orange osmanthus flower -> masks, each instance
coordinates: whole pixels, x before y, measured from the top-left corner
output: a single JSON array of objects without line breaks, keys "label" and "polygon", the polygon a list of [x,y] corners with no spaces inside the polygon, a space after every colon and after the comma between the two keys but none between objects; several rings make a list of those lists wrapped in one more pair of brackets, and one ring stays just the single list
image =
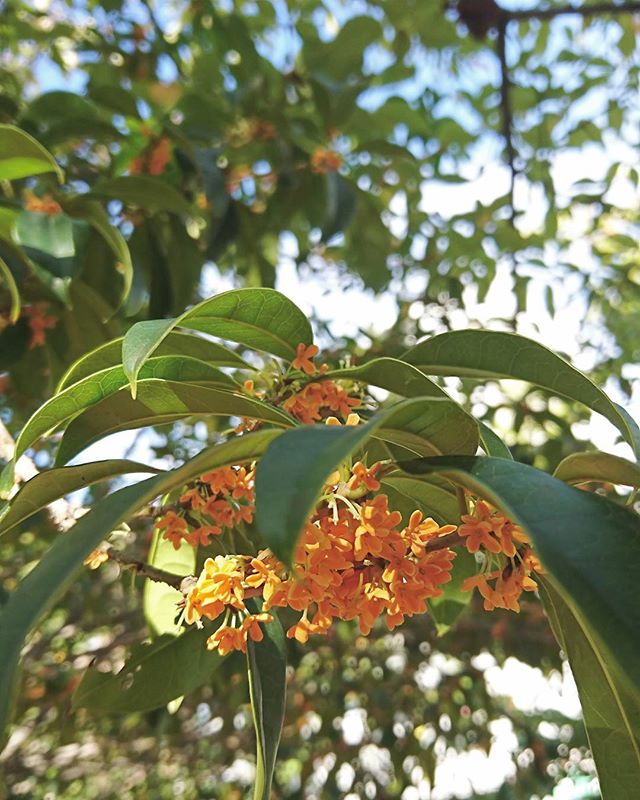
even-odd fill
[{"label": "orange osmanthus flower", "polygon": [[29,349],[45,345],[46,341],[46,336],[45,331],[53,329],[57,324],[58,318],[48,313],[49,304],[43,301],[40,301],[24,307],[23,312],[27,318],[31,333],[31,339],[29,345]]},{"label": "orange osmanthus flower", "polygon": [[311,360],[313,358],[318,354],[319,348],[314,344],[307,346],[300,342],[297,347],[296,356],[292,362],[292,367],[302,371],[309,375],[312,375],[316,373],[317,369]]},{"label": "orange osmanthus flower", "polygon": [[282,404],[282,408],[304,424],[312,424],[322,421],[324,417],[339,414],[346,420],[353,408],[361,405],[361,399],[354,397],[350,397],[346,390],[330,379],[309,383],[302,391],[287,398]]},{"label": "orange osmanthus flower", "polygon": [[330,149],[319,147],[312,154],[310,160],[311,171],[317,174],[324,174],[338,171],[343,162],[342,156],[338,153]]},{"label": "orange osmanthus flower", "polygon": [[39,197],[31,190],[28,189],[23,192],[24,204],[24,208],[28,211],[46,214],[52,216],[61,214],[63,210],[59,203],[48,194]]}]

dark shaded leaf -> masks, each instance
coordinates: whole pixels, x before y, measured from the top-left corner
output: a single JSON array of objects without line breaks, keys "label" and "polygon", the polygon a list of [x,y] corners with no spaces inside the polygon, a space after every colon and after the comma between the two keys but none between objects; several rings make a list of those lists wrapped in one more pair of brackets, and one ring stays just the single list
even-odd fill
[{"label": "dark shaded leaf", "polygon": [[[286,653],[284,632],[276,614],[272,612],[274,618],[272,622],[260,624],[265,634],[263,640],[259,642],[248,641],[247,657],[251,703],[257,742],[256,775],[254,789],[254,800],[270,800],[272,782],[278,747],[284,720],[286,688]],[[252,613],[257,613],[260,609],[257,601],[251,600],[247,604]]]}]

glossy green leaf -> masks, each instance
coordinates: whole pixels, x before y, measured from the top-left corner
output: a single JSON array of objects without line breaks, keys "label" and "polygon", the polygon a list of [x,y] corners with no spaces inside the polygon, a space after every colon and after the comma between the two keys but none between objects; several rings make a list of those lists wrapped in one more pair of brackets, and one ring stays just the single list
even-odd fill
[{"label": "glossy green leaf", "polygon": [[417,368],[397,359],[386,357],[372,360],[358,367],[328,371],[323,378],[336,380],[343,379],[351,379],[375,386],[403,397],[448,397],[447,393]]},{"label": "glossy green leaf", "polygon": [[187,328],[239,343],[291,360],[295,357],[297,344],[301,343],[310,344],[313,338],[310,324],[298,307],[280,293],[270,289],[248,289],[229,291],[215,296],[195,306],[176,319],[144,321],[136,324],[127,332],[123,344],[123,363],[134,393],[137,377],[142,365],[171,331],[177,327]]},{"label": "glossy green leaf", "polygon": [[[72,419],[86,409],[95,405],[127,385],[128,381],[121,366],[116,366],[93,374],[70,386],[43,404],[27,422],[21,432],[16,443],[15,459],[17,459],[42,436]],[[231,391],[238,388],[237,384],[227,375],[216,368],[196,359],[171,356],[162,356],[149,360],[144,366],[141,374],[144,379],[163,379],[188,383],[204,383],[221,387]]]},{"label": "glossy green leaf", "polygon": [[418,344],[405,353],[402,358],[428,374],[439,375],[451,375],[482,380],[491,379],[517,379],[529,382],[560,396],[580,402],[604,416],[617,427],[636,453],[640,455],[640,432],[636,424],[613,403],[591,380],[562,358],[541,344],[513,333],[475,330],[460,330],[439,335]]},{"label": "glossy green leaf", "polygon": [[457,524],[460,512],[457,497],[453,486],[445,481],[430,481],[394,472],[384,478],[381,482],[384,492],[390,496],[390,506],[402,512],[404,521],[408,523],[408,516],[416,509],[421,510],[425,516],[433,517],[439,524]]},{"label": "glossy green leaf", "polygon": [[[255,642],[249,639],[247,649],[247,658],[251,703],[257,742],[256,773],[253,800],[270,800],[272,782],[278,747],[284,720],[286,689],[286,652],[284,632],[276,614],[272,612],[274,618],[272,622],[261,624],[264,634],[263,641]],[[256,613],[261,609],[255,600],[250,600],[247,604],[252,613]]]},{"label": "glossy green leaf", "polygon": [[11,304],[9,317],[9,321],[13,324],[16,322],[20,315],[21,303],[18,288],[12,273],[5,261],[0,257],[0,278],[5,284],[11,299]]},{"label": "glossy green leaf", "polygon": [[133,267],[128,247],[120,231],[111,222],[106,212],[100,203],[92,201],[85,197],[76,197],[64,203],[64,209],[71,216],[85,221],[98,231],[111,250],[117,260],[117,267],[123,277],[123,289],[122,296],[124,301],[130,292],[133,279]]},{"label": "glossy green leaf", "polygon": [[149,643],[135,646],[121,671],[117,673],[103,672],[91,667],[85,673],[73,696],[73,708],[85,707],[91,710],[114,714],[148,711],[165,705],[175,698],[189,694],[209,681],[221,662],[219,654],[206,648],[206,640],[213,631],[192,627],[179,636],[164,634]]},{"label": "glossy green leaf", "polygon": [[605,452],[584,452],[570,455],[561,461],[554,472],[554,476],[560,480],[570,483],[583,483],[591,481],[596,481],[630,486],[640,488],[640,467],[634,463],[620,457]]},{"label": "glossy green leaf", "polygon": [[635,800],[640,782],[640,694],[628,689],[591,635],[589,625],[563,598],[552,582],[542,577],[540,593],[555,636],[568,659],[577,685],[589,742],[596,764],[603,800]]},{"label": "glossy green leaf", "polygon": [[447,397],[426,397],[399,403],[394,407],[385,409],[383,422],[373,435],[377,438],[403,448],[418,455],[431,455],[444,453],[467,454],[475,454],[479,442],[477,422],[455,402]]},{"label": "glossy green leaf", "polygon": [[[178,590],[164,583],[147,579],[144,586],[143,599],[143,608],[146,621],[152,631],[157,635],[166,634],[177,635],[176,618],[179,612],[177,604],[183,598]],[[155,529],[147,562],[157,568],[176,575],[184,576],[194,574],[196,566],[196,548],[183,541],[177,551],[171,542],[165,539],[161,530]]]},{"label": "glossy green leaf", "polygon": [[21,211],[16,218],[15,227],[15,237],[18,243],[25,247],[29,247],[58,259],[72,258],[75,254],[75,246],[72,219],[64,213],[54,214],[48,214],[30,211]]},{"label": "glossy green leaf", "polygon": [[121,459],[114,459],[49,470],[39,473],[24,484],[12,500],[0,512],[0,536],[4,534],[57,499],[101,481],[127,474],[140,473],[155,473],[161,471],[142,463]]},{"label": "glossy green leaf", "polygon": [[398,403],[379,412],[365,425],[349,427],[319,426],[300,427],[286,433],[272,444],[258,466],[256,473],[256,522],[267,543],[280,559],[286,563],[290,560],[298,535],[315,504],[327,477],[332,471],[372,437],[395,441],[414,452],[434,452],[447,441],[452,446],[470,445],[471,428],[460,430],[460,422],[452,408],[460,408],[452,401],[436,398],[415,398]]},{"label": "glossy green leaf", "polygon": [[187,215],[191,213],[191,207],[180,192],[169,183],[161,178],[153,176],[122,176],[100,181],[92,190],[89,196],[118,200],[126,205],[138,207],[153,214],[164,211],[179,214]]},{"label": "glossy green leaf", "polygon": [[51,154],[31,136],[24,131],[14,126],[2,124],[0,128],[0,180],[14,180],[40,174],[54,172],[61,183],[64,179],[63,172]]},{"label": "glossy green leaf", "polygon": [[498,435],[487,425],[481,421],[478,421],[478,425],[480,437],[480,445],[487,455],[492,457],[505,458],[512,460],[514,459],[508,447]]},{"label": "glossy green leaf", "polygon": [[420,474],[442,474],[493,503],[521,525],[531,538],[537,553],[564,599],[589,626],[593,639],[612,665],[616,664],[635,692],[640,689],[640,641],[636,633],[640,628],[640,604],[638,600],[638,576],[640,568],[640,519],[630,511],[599,496],[578,490],[535,468],[506,459],[457,457],[453,456],[417,460],[401,464],[404,470]]},{"label": "glossy green leaf", "polygon": [[138,397],[135,401],[127,389],[121,389],[83,412],[70,423],[61,442],[57,457],[57,464],[64,464],[90,444],[112,433],[153,425],[157,426],[195,415],[245,416],[284,427],[292,427],[296,422],[285,413],[265,403],[242,394],[197,385],[166,380],[151,379],[140,381]]},{"label": "glossy green leaf", "polygon": [[[185,356],[207,362],[208,364],[220,367],[233,367],[243,369],[252,369],[248,363],[233,351],[219,344],[199,336],[172,331],[154,351],[154,356]],[[101,370],[120,365],[122,361],[122,347],[123,337],[119,337],[91,351],[72,364],[61,379],[56,389],[56,394],[71,385]]]},{"label": "glossy green leaf", "polygon": [[0,611],[0,740],[6,733],[6,726],[16,694],[19,658],[26,636],[71,584],[77,571],[90,552],[121,523],[126,520],[138,509],[158,496],[184,484],[208,470],[231,464],[243,464],[261,456],[268,444],[278,435],[278,431],[260,431],[242,436],[224,444],[206,449],[178,468],[117,491],[97,503],[64,535],[57,537],[40,561],[18,585]]}]

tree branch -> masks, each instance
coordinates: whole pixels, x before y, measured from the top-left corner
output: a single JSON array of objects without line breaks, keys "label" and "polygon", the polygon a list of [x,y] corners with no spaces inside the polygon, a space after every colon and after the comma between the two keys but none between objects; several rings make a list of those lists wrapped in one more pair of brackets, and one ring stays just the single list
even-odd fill
[{"label": "tree branch", "polygon": [[515,184],[517,173],[515,162],[516,155],[513,140],[513,117],[510,98],[510,92],[511,84],[506,54],[506,38],[508,17],[501,17],[498,24],[498,31],[497,54],[499,59],[501,72],[501,84],[500,88],[502,117],[502,132],[505,143],[507,159],[510,171],[510,187],[509,191],[511,211],[511,221],[514,223],[516,213],[514,200]]},{"label": "tree branch", "polygon": [[529,20],[533,19],[542,20],[548,20],[559,16],[572,14],[588,17],[606,14],[640,13],[640,1],[619,3],[615,5],[610,2],[597,3],[590,5],[579,6],[569,5],[553,8],[538,10],[504,11],[507,21]]},{"label": "tree branch", "polygon": [[180,591],[183,582],[187,576],[177,575],[155,567],[140,560],[127,558],[117,551],[111,548],[106,552],[109,558],[117,563],[124,569],[131,569],[139,576],[144,577],[156,582],[164,583]]}]

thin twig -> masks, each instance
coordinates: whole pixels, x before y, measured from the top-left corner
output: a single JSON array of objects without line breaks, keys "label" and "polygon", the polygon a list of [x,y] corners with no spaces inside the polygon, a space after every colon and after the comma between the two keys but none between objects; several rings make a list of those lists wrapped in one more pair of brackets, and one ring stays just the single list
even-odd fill
[{"label": "thin twig", "polygon": [[425,544],[425,552],[431,552],[446,549],[460,545],[464,543],[464,538],[457,533],[453,533],[435,538]]},{"label": "thin twig", "polygon": [[155,567],[140,560],[127,558],[114,549],[110,548],[107,553],[110,559],[119,564],[122,568],[133,570],[138,576],[145,577],[153,581],[164,583],[180,591],[182,583],[187,576],[177,575]]},{"label": "thin twig", "polygon": [[497,52],[500,64],[501,74],[501,84],[500,88],[502,116],[502,132],[506,148],[507,159],[510,171],[510,191],[511,221],[514,225],[516,212],[514,199],[517,170],[515,162],[516,156],[513,138],[513,117],[510,96],[511,83],[506,53],[506,40],[508,17],[501,17],[499,21]]}]

